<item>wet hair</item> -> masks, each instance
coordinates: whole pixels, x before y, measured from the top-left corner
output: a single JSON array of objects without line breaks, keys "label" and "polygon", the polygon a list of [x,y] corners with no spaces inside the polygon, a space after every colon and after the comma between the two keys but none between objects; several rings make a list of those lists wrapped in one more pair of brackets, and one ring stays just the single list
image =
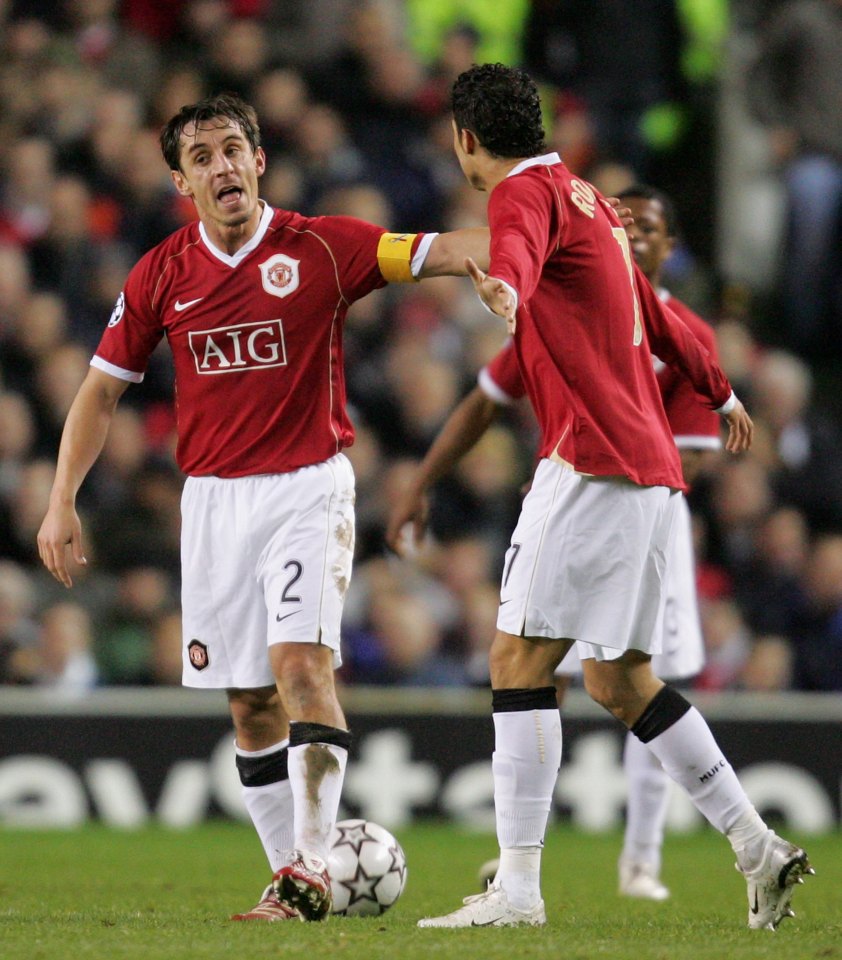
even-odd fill
[{"label": "wet hair", "polygon": [[473,66],[458,77],[453,85],[451,103],[456,128],[470,130],[478,139],[483,148],[496,158],[525,158],[539,155],[546,150],[539,92],[533,79],[522,70],[496,63]]},{"label": "wet hair", "polygon": [[235,94],[224,93],[207,97],[196,103],[183,106],[177,114],[173,116],[161,131],[159,139],[164,158],[171,170],[180,170],[181,137],[186,127],[193,125],[196,130],[203,124],[219,120],[232,122],[240,127],[254,153],[260,145],[260,132],[255,109]]},{"label": "wet hair", "polygon": [[655,201],[660,204],[665,227],[667,235],[671,237],[677,236],[678,230],[677,218],[674,204],[668,195],[657,188],[644,184],[635,184],[617,193],[620,200],[639,199]]}]

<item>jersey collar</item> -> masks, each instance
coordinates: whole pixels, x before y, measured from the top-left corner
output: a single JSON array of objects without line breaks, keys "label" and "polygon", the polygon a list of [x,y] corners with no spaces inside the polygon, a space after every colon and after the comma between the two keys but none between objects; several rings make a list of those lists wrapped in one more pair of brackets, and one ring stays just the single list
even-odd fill
[{"label": "jersey collar", "polygon": [[231,267],[235,267],[251,253],[260,243],[265,235],[275,211],[265,202],[261,200],[263,211],[257,228],[250,240],[233,255],[229,255],[218,249],[209,239],[203,223],[199,222],[199,230],[202,241],[210,253],[222,262]]},{"label": "jersey collar", "polygon": [[527,158],[516,165],[507,175],[507,177],[513,176],[530,167],[541,165],[552,165],[561,163],[560,155],[556,152],[548,154]]}]

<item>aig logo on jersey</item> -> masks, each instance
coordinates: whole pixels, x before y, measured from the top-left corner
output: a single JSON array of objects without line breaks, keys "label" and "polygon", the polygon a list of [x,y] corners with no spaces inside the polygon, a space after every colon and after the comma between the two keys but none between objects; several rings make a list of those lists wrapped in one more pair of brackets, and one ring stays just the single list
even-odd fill
[{"label": "aig logo on jersey", "polygon": [[259,266],[264,290],[271,295],[283,298],[296,290],[299,285],[299,261],[283,254],[275,254]]},{"label": "aig logo on jersey", "polygon": [[240,324],[189,333],[189,345],[194,357],[197,374],[218,374],[285,366],[287,362],[282,323],[280,319],[263,322]]}]

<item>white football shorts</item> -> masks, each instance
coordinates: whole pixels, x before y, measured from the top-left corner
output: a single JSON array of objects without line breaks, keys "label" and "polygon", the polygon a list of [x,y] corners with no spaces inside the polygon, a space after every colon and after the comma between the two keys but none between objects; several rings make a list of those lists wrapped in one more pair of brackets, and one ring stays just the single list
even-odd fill
[{"label": "white football shorts", "polygon": [[182,497],[182,559],[183,685],[191,687],[248,689],[274,685],[267,647],[280,642],[322,643],[334,650],[334,666],[340,666],[340,618],[351,575],[355,532],[353,471],[349,460],[340,453],[327,461],[286,473],[234,478],[188,477]]},{"label": "white football shorts", "polygon": [[[665,606],[663,622],[662,651],[651,658],[653,671],[660,679],[671,680],[687,679],[699,673],[704,665],[705,655],[697,599],[691,516],[686,499],[682,495],[676,517],[676,527],[667,569]],[[556,675],[573,676],[582,673],[578,645],[574,644],[557,669]]]},{"label": "white football shorts", "polygon": [[667,562],[682,494],[663,486],[641,487],[623,479],[585,476],[545,458],[539,464],[505,557],[497,624],[500,630],[516,635],[576,640],[581,658],[614,659],[630,648],[652,654],[661,653]]}]

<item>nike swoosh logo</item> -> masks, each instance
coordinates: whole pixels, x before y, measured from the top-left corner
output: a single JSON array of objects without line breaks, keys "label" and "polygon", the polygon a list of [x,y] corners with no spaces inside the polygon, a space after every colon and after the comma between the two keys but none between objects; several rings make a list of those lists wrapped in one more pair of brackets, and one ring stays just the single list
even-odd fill
[{"label": "nike swoosh logo", "polygon": [[183,303],[177,299],[174,305],[174,309],[178,312],[180,312],[199,302],[205,298],[201,297]]},{"label": "nike swoosh logo", "polygon": [[280,622],[302,611],[297,610],[282,616],[280,614],[276,614],[276,622]]},{"label": "nike swoosh logo", "polygon": [[754,903],[750,908],[751,913],[756,914],[759,912],[759,907],[757,890],[755,890]]},{"label": "nike swoosh logo", "polygon": [[473,920],[471,924],[472,927],[482,927],[486,926],[493,925],[502,918],[502,915],[485,922],[479,923],[477,921]]}]

